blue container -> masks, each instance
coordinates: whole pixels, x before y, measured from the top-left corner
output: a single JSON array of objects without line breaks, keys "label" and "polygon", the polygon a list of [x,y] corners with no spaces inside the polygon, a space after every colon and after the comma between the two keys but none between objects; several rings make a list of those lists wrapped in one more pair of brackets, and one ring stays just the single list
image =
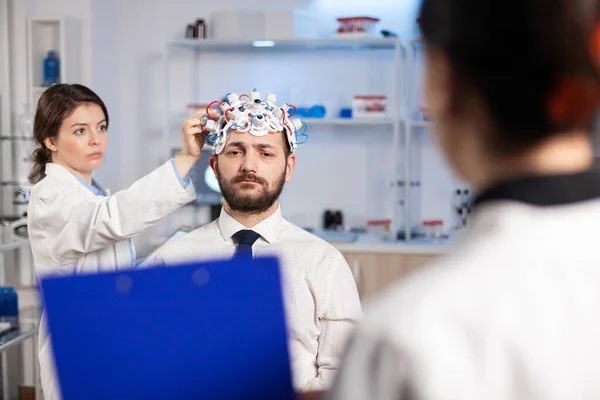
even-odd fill
[{"label": "blue container", "polygon": [[312,118],[321,119],[325,117],[326,113],[326,108],[322,105],[315,105],[309,109],[309,117]]},{"label": "blue container", "polygon": [[49,50],[47,56],[44,60],[44,77],[43,86],[47,87],[60,82],[60,63],[59,59],[54,50]]},{"label": "blue container", "polygon": [[352,108],[342,108],[340,111],[340,118],[352,118]]},{"label": "blue container", "polygon": [[13,287],[0,287],[0,322],[9,322],[12,329],[18,327],[18,318],[19,314],[18,307],[18,297],[16,292]]}]

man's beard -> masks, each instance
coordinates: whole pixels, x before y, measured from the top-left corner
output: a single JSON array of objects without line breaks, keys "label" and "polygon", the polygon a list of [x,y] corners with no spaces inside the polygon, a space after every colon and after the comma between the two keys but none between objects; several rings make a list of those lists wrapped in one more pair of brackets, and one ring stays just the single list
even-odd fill
[{"label": "man's beard", "polygon": [[[268,210],[275,202],[279,197],[283,189],[285,182],[285,169],[279,179],[274,183],[273,188],[269,190],[268,182],[262,178],[250,173],[243,173],[235,177],[229,181],[226,181],[219,172],[216,175],[221,191],[221,193],[232,211],[254,214],[259,214]],[[244,185],[249,185],[256,186],[255,184],[249,183],[238,183],[248,179],[260,185],[260,190],[246,191],[242,189]]]}]

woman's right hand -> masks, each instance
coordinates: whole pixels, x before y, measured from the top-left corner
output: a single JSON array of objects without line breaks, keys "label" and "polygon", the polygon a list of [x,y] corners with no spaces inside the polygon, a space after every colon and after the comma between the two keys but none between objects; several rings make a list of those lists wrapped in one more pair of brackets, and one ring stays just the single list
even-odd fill
[{"label": "woman's right hand", "polygon": [[182,149],[174,158],[174,162],[181,177],[186,176],[192,167],[201,157],[203,147],[205,143],[205,138],[202,134],[205,125],[202,120],[203,111],[199,110],[188,117],[186,121],[183,124],[181,129],[182,141]]}]

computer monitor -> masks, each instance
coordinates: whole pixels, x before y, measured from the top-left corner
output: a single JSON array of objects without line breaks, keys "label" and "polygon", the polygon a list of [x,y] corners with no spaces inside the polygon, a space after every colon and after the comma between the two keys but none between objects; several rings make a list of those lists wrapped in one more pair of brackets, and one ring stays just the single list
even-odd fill
[{"label": "computer monitor", "polygon": [[[217,180],[209,164],[210,157],[211,153],[204,151],[201,158],[194,166],[190,172],[189,176],[196,190],[197,197],[195,201],[190,204],[194,205],[218,205],[222,204],[222,198]],[[172,149],[172,157],[179,153],[182,149]]]}]

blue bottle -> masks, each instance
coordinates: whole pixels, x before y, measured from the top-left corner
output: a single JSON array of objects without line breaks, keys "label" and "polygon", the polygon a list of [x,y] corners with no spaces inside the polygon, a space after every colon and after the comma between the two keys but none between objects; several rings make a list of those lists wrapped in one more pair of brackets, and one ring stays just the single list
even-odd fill
[{"label": "blue bottle", "polygon": [[54,50],[49,50],[47,56],[44,60],[44,79],[43,86],[47,87],[60,82],[60,62]]}]

